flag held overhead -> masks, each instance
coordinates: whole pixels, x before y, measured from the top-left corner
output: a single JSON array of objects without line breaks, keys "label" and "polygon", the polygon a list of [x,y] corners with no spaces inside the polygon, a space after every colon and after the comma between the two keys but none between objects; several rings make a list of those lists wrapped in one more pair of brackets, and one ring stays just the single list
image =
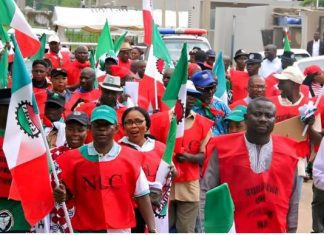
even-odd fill
[{"label": "flag held overhead", "polygon": [[15,36],[23,57],[29,57],[37,53],[40,47],[40,43],[35,33],[34,34],[31,27],[26,20],[21,11],[16,4],[14,0],[0,0],[0,24],[7,25],[15,29]]}]

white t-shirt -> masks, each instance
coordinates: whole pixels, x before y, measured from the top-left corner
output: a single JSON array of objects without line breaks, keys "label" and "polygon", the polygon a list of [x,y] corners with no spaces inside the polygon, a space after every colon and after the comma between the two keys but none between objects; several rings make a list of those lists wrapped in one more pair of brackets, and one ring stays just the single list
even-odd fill
[{"label": "white t-shirt", "polygon": [[282,69],[282,67],[281,60],[277,57],[271,61],[267,59],[263,60],[262,64],[261,62],[261,67],[259,71],[259,75],[265,79],[270,75],[273,73],[281,73]]},{"label": "white t-shirt", "polygon": [[319,56],[319,52],[320,40],[316,41],[313,41],[313,43],[312,56]]}]

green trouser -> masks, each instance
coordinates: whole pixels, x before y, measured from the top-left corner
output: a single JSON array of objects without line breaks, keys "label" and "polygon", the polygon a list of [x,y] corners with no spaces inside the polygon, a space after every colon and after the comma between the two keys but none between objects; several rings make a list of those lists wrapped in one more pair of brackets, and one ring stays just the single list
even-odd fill
[{"label": "green trouser", "polygon": [[3,232],[29,232],[30,230],[30,226],[26,220],[24,216],[24,213],[20,202],[12,200],[5,198],[0,198],[0,233]]}]

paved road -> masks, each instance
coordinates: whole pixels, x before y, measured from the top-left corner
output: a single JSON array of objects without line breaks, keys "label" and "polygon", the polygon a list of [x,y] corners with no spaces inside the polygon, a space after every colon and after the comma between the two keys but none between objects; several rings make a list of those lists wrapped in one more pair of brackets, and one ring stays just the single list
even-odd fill
[{"label": "paved road", "polygon": [[299,213],[298,228],[297,232],[300,233],[310,233],[312,230],[312,215],[311,211],[312,191],[312,181],[307,181],[309,182],[304,182],[302,192],[301,200],[299,206]]}]

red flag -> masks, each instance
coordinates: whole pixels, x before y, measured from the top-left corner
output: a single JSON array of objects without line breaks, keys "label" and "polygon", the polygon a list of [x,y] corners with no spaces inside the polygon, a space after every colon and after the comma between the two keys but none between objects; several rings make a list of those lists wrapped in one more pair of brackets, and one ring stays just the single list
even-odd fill
[{"label": "red flag", "polygon": [[143,16],[144,34],[144,41],[148,46],[151,45],[152,41],[152,24],[153,20],[152,7],[152,0],[143,0]]}]

